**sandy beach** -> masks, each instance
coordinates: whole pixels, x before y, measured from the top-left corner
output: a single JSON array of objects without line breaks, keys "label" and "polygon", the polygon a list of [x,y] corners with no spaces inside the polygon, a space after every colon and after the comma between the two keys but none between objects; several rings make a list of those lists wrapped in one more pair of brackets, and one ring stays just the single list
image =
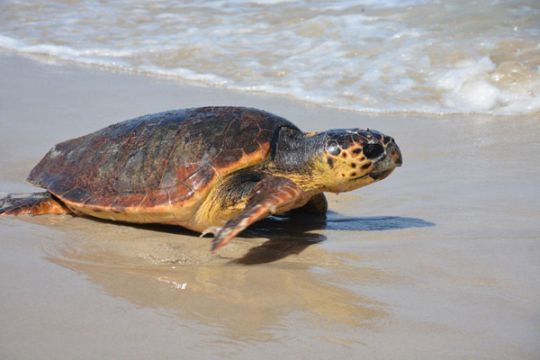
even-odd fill
[{"label": "sandy beach", "polygon": [[329,196],[330,214],[325,222],[306,217],[264,220],[241,235],[214,257],[209,253],[210,239],[175,227],[122,225],[71,216],[0,217],[0,322],[3,328],[0,338],[1,359],[167,359],[252,358],[311,359],[346,358],[387,359],[536,359],[540,357],[540,120],[538,114],[518,117],[463,115],[456,116],[372,115],[333,110],[281,97],[255,95],[187,85],[175,81],[60,64],[48,64],[3,53],[0,64],[0,193],[16,193],[37,191],[24,181],[30,170],[54,144],[139,115],[166,110],[207,105],[236,105],[260,108],[285,117],[305,130],[357,127],[377,129],[395,137],[403,153],[404,166],[382,182],[357,191]]}]

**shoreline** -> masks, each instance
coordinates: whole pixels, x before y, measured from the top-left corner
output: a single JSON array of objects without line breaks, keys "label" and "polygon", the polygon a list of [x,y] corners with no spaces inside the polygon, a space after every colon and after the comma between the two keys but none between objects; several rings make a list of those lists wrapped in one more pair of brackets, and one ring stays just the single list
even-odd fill
[{"label": "shoreline", "polygon": [[329,196],[331,214],[324,224],[314,224],[308,219],[293,221],[266,220],[231,242],[220,256],[212,257],[208,250],[210,240],[172,227],[137,227],[72,217],[0,218],[0,281],[4,290],[0,302],[0,317],[10,329],[0,341],[0,357],[17,358],[54,357],[58,359],[84,357],[173,357],[210,358],[224,355],[237,358],[310,357],[428,358],[437,353],[440,359],[474,358],[536,358],[540,353],[540,282],[531,275],[540,272],[540,194],[537,189],[540,178],[540,125],[536,116],[503,117],[471,115],[425,117],[408,114],[370,114],[331,109],[284,98],[186,85],[174,81],[67,65],[47,65],[23,57],[0,54],[0,152],[0,193],[37,191],[23,181],[32,167],[54,144],[139,115],[178,108],[211,105],[255,106],[284,117],[306,130],[358,127],[379,129],[395,138],[403,152],[404,166],[382,182],[353,192]]},{"label": "shoreline", "polygon": [[160,81],[171,82],[181,87],[190,87],[200,90],[211,90],[242,96],[258,98],[270,98],[280,101],[291,103],[301,107],[311,107],[320,108],[329,111],[350,113],[368,117],[394,117],[407,118],[411,117],[428,119],[432,118],[443,119],[450,119],[464,117],[474,117],[480,119],[486,119],[525,118],[537,116],[539,113],[523,114],[494,114],[479,112],[469,112],[465,113],[457,112],[443,112],[403,111],[357,110],[336,106],[329,104],[310,100],[302,99],[283,93],[274,93],[263,90],[249,89],[241,89],[193,80],[177,77],[170,75],[128,69],[121,67],[104,66],[98,63],[94,64],[59,58],[54,58],[49,55],[43,54],[21,53],[15,50],[7,49],[1,49],[0,56],[5,57],[16,57],[55,67],[63,67],[78,68],[83,71],[104,72],[112,75],[114,74],[148,78]]}]

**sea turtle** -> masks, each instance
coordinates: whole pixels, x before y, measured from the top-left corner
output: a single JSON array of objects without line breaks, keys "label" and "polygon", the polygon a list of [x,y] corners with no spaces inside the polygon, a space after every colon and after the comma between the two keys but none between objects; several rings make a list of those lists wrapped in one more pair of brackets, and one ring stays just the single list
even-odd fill
[{"label": "sea turtle", "polygon": [[323,214],[327,212],[327,202],[323,193],[349,191],[386,178],[402,161],[400,150],[392,138],[374,130],[344,129],[321,132],[304,132],[286,119],[261,110],[239,107],[205,107],[170,111],[148,115],[115,124],[90,134],[61,143],[53,147],[33,169],[28,178],[29,182],[48,191],[20,197],[9,195],[0,201],[0,212],[7,215],[32,214],[74,214],[127,222],[174,224],[198,232],[214,232],[212,251],[216,251],[251,224],[271,214],[281,214],[297,208],[309,212]]}]

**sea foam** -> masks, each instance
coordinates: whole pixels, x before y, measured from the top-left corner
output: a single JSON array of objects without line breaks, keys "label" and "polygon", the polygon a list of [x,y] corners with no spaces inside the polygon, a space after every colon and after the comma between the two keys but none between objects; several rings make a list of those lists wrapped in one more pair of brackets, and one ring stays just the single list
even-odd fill
[{"label": "sea foam", "polygon": [[521,114],[531,114],[540,111],[540,29],[538,22],[540,8],[526,1],[481,1],[470,3],[463,0],[442,4],[431,1],[409,0],[312,2],[279,0],[210,1],[202,3],[197,1],[132,3],[126,0],[98,2],[77,1],[39,6],[9,1],[0,3],[0,50],[36,55],[41,59],[67,61],[105,68],[170,78],[241,91],[273,93],[337,108],[359,111],[382,112]]}]

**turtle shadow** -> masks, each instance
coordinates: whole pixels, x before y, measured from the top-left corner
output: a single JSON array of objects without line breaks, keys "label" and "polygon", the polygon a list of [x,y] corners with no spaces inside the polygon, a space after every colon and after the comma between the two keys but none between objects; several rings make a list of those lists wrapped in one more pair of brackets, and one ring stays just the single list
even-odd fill
[{"label": "turtle shadow", "polygon": [[[232,264],[255,265],[269,263],[277,261],[292,255],[298,255],[310,246],[327,240],[327,236],[313,231],[321,230],[342,231],[384,231],[414,228],[433,227],[434,223],[422,219],[410,217],[390,216],[348,217],[329,210],[326,216],[317,215],[295,212],[279,216],[271,216],[257,222],[237,236],[244,239],[257,238],[267,238],[268,240],[261,244],[253,247],[241,257],[228,262]],[[124,225],[154,231],[189,236],[199,236],[199,233],[175,225],[153,224],[143,224],[123,223]],[[92,218],[94,220],[101,222],[118,224],[118,222]]]},{"label": "turtle shadow", "polygon": [[253,265],[273,262],[287,257],[291,255],[297,255],[310,246],[328,240],[325,235],[309,232],[316,230],[349,231],[382,231],[412,228],[433,227],[434,223],[418,218],[394,216],[348,217],[329,211],[327,216],[315,216],[307,214],[297,213],[285,216],[273,216],[262,220],[254,224],[238,237],[247,238],[261,237],[270,239],[258,246],[252,248],[243,256],[229,262],[234,264]]},{"label": "turtle shadow", "polygon": [[260,245],[250,248],[248,252],[240,258],[232,260],[228,263],[247,265],[254,265],[274,262],[289,256],[299,254],[310,246],[328,240],[325,235],[309,232],[323,228],[326,222],[326,218],[322,216],[316,216],[304,214],[296,214],[288,216],[272,216],[264,219],[252,225],[238,236],[241,238],[265,238],[269,239]]}]

